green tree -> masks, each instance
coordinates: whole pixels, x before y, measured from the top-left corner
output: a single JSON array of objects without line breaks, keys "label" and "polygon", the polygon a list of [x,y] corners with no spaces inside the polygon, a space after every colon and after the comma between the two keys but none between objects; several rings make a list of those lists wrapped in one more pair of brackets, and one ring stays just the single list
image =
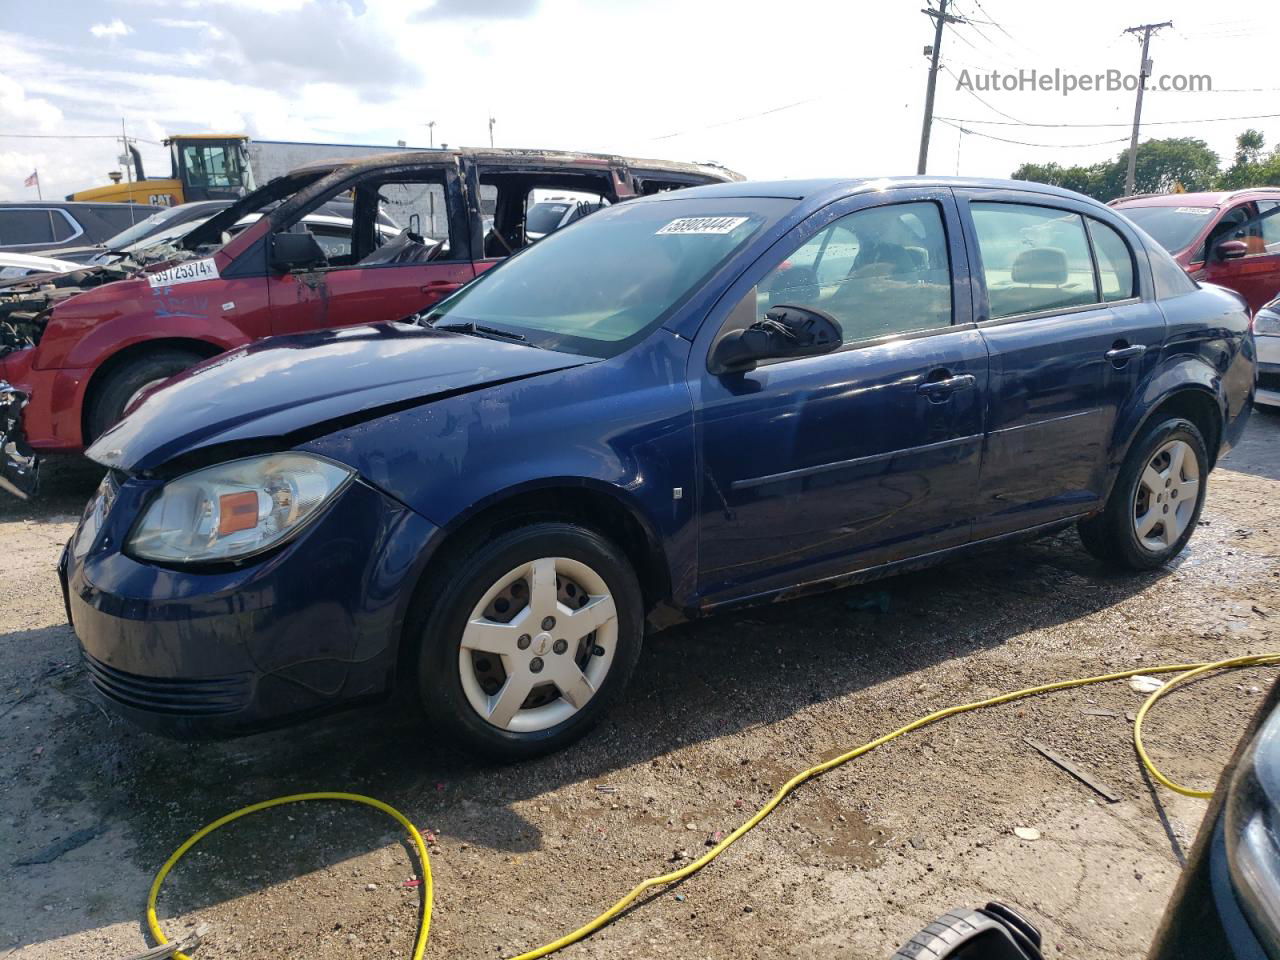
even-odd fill
[{"label": "green tree", "polygon": [[1256,164],[1261,160],[1265,141],[1264,134],[1256,129],[1250,127],[1237,136],[1237,150],[1235,156],[1235,165]]},{"label": "green tree", "polygon": [[[1212,189],[1219,177],[1219,158],[1204,141],[1194,138],[1167,138],[1139,144],[1135,172],[1135,188],[1138,193],[1170,192],[1179,185],[1188,192]],[[1034,180],[1075,190],[1105,202],[1123,195],[1129,154],[1126,148],[1113,160],[1086,166],[1062,166],[1056,163],[1040,164],[1024,164],[1012,173],[1013,179]]]},{"label": "green tree", "polygon": [[1265,140],[1260,130],[1247,129],[1237,137],[1237,148],[1233,165],[1222,173],[1217,182],[1218,189],[1231,190],[1280,184],[1280,146],[1269,154],[1264,154]]}]

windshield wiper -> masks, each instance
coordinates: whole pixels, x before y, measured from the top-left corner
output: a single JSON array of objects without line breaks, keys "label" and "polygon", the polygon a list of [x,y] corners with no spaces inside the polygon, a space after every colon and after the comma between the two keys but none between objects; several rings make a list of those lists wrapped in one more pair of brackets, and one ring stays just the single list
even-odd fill
[{"label": "windshield wiper", "polygon": [[434,329],[506,339],[516,341],[524,341],[528,338],[518,333],[480,324],[473,321],[466,321],[461,323],[445,325],[431,324]]}]

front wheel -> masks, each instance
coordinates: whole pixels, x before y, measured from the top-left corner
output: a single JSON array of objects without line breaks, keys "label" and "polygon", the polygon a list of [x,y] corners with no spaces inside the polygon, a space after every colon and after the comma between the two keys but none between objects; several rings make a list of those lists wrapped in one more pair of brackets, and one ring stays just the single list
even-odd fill
[{"label": "front wheel", "polygon": [[1079,531],[1086,549],[1111,566],[1133,570],[1146,570],[1161,566],[1182,551],[1197,526],[1205,497],[1209,463],[1205,442],[1198,428],[1186,419],[1174,418],[1152,425],[1134,442],[1102,512],[1079,523]]},{"label": "front wheel", "polygon": [[519,760],[556,750],[586,733],[621,693],[639,656],[643,627],[643,603],[635,574],[623,553],[594,531],[566,523],[538,523],[506,533],[472,551],[432,595],[418,654],[418,688],[428,720],[462,747],[502,760]]},{"label": "front wheel", "polygon": [[132,403],[143,391],[200,362],[204,357],[192,351],[174,348],[163,348],[148,351],[125,361],[109,373],[103,382],[95,384],[86,417],[86,447],[122,419]]}]

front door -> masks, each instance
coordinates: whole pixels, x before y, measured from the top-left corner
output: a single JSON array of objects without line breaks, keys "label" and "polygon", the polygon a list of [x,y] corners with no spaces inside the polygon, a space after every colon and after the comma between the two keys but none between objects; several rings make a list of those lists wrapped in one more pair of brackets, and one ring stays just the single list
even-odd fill
[{"label": "front door", "polygon": [[328,327],[402,320],[440,301],[474,277],[468,234],[469,214],[455,169],[445,169],[401,174],[379,174],[342,187],[355,190],[350,244],[343,245],[334,233],[334,217],[317,213],[281,227],[286,230],[312,230],[326,253],[326,260],[307,269],[272,274],[268,283],[274,334],[284,334]]},{"label": "front door", "polygon": [[1151,298],[1144,298],[1133,252],[1136,241],[1118,221],[1111,225],[1091,215],[1086,205],[1012,191],[964,191],[959,195],[977,254],[976,311],[992,361],[987,447],[983,463],[976,539],[996,536],[1081,514],[1096,507],[1104,496],[1110,445],[1118,414],[1158,359],[1164,339],[1164,317]]},{"label": "front door", "polygon": [[[954,296],[953,275],[966,276],[966,257],[951,192],[917,189],[847,199],[814,215],[783,239],[736,283],[700,332],[692,372],[701,464],[699,590],[713,602],[770,591],[963,544],[969,539],[980,463],[988,372],[987,349],[971,320],[968,298]],[[764,363],[751,372],[716,376],[707,371],[705,357],[719,335],[758,320],[774,304],[806,305],[828,312],[842,324],[845,346],[828,355]]]},{"label": "front door", "polygon": [[[1227,213],[1211,233],[1206,245],[1203,271],[1197,278],[1237,291],[1245,297],[1251,311],[1256,311],[1280,292],[1280,212],[1275,201],[1265,200],[1243,204]],[[1246,254],[1238,259],[1224,260],[1214,257],[1213,250],[1218,243],[1232,239],[1245,243]]]}]

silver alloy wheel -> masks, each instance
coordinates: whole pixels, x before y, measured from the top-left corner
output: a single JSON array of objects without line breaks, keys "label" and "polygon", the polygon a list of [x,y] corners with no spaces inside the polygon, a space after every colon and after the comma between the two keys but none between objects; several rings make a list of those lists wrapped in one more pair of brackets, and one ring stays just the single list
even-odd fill
[{"label": "silver alloy wheel", "polygon": [[1134,497],[1133,514],[1134,530],[1141,545],[1152,552],[1160,552],[1173,545],[1186,530],[1195,511],[1201,482],[1198,462],[1193,448],[1183,440],[1173,439],[1160,446],[1140,476]]},{"label": "silver alloy wheel", "polygon": [[469,704],[485,721],[510,732],[525,733],[550,729],[584,708],[605,681],[617,646],[618,626],[615,602],[603,578],[585,563],[565,557],[548,557],[520,565],[495,582],[474,607],[463,631],[459,653],[460,680]]}]

